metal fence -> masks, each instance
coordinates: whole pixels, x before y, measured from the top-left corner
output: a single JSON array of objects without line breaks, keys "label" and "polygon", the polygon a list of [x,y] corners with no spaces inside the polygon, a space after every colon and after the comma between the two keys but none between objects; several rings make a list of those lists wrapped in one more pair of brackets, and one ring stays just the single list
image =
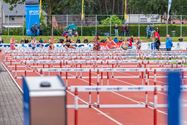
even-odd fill
[{"label": "metal fence", "polygon": [[[45,27],[41,27],[42,31],[42,35],[62,35],[65,27],[71,24],[74,24],[78,26],[78,34],[82,36],[92,35],[96,35],[97,34],[101,36],[109,35],[114,36],[114,27],[115,23],[116,22],[111,19],[112,15],[86,15],[84,19],[82,21],[81,19],[81,15],[52,15],[54,16],[44,18],[43,23],[47,25]],[[145,36],[146,34],[146,26],[150,24],[154,27],[158,27],[160,30],[162,36],[165,36],[166,34],[170,34],[177,37],[182,36],[187,36],[187,15],[172,15],[167,22],[167,16],[162,16],[155,14],[146,14],[148,15],[140,14],[129,14],[126,21],[124,21],[124,16],[122,15],[117,15],[117,16],[121,21],[122,22],[118,25],[119,29],[119,35],[123,37],[122,29],[122,25],[124,24],[128,24],[129,31],[129,35],[140,36]],[[8,35],[25,35],[25,17],[13,17],[7,16],[3,19],[2,24],[2,33]],[[107,19],[108,17],[108,23],[106,24],[103,23],[103,20]]]},{"label": "metal fence", "polygon": [[[124,16],[122,15],[117,15],[117,17],[123,22],[119,25],[119,31],[120,31],[119,35],[123,35],[122,33],[122,29],[121,29],[123,24],[128,24],[130,35],[139,36],[144,36],[146,31],[146,27],[147,25],[151,25],[154,27],[158,27],[161,31],[162,36],[165,36],[166,34],[170,34],[173,36],[187,36],[187,27],[186,29],[187,21],[187,16],[181,15],[171,16],[168,21],[166,16],[162,16],[155,14],[150,14],[146,15],[142,14],[130,14],[127,19],[128,20],[124,21]],[[53,35],[56,35],[53,31],[60,31],[65,27],[68,25],[73,24],[77,25],[79,28],[79,35],[84,35],[88,34],[93,35],[98,34],[103,36],[105,35],[109,35],[113,36],[114,34],[114,30],[115,22],[111,20],[111,15],[99,15],[85,16],[84,20],[81,20],[81,16],[79,15],[53,15],[52,18],[52,31]],[[107,24],[103,24],[103,20],[107,18],[109,18],[109,23]],[[86,32],[90,32],[88,28],[92,29],[92,33],[84,33]]]}]

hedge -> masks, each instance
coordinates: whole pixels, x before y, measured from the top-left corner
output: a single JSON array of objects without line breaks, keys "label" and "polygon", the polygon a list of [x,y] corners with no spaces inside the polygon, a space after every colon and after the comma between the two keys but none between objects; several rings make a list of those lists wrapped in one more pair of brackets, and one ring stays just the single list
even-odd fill
[{"label": "hedge", "polygon": [[[82,35],[85,36],[94,36],[95,34],[95,30],[96,30],[95,26],[85,26],[83,27],[82,28]],[[180,35],[180,31],[181,25],[177,25],[173,24],[174,25],[168,25],[168,33],[172,35],[170,36],[173,36],[173,31],[175,31],[175,37],[179,37]],[[104,36],[105,34],[110,32],[110,26],[97,26],[97,34],[101,36]],[[129,27],[130,35],[138,36],[138,28],[139,26],[134,24],[130,24]],[[10,29],[9,30],[9,35],[23,35],[23,28],[12,28]],[[162,36],[166,36],[166,25],[162,24],[158,25],[155,25],[155,27],[158,27],[160,32],[161,37]],[[49,36],[51,33],[51,29],[47,27],[44,27],[42,31],[42,35],[47,36]],[[146,25],[140,25],[140,36],[146,36]],[[63,31],[63,29],[55,29],[54,28],[53,33],[56,36],[58,36],[62,35]],[[187,25],[183,25],[182,30],[183,36],[187,36]],[[8,35],[8,31],[7,29],[3,29],[3,35]],[[122,35],[122,26],[119,26],[119,35]],[[78,32],[80,36],[81,34],[81,27],[78,27]],[[112,35],[114,35],[114,26],[111,27]],[[25,35],[25,30],[24,33]]]},{"label": "hedge", "polygon": [[[172,36],[179,37],[180,35],[180,30],[181,26],[179,25],[168,25],[168,33]],[[83,34],[81,35],[86,36],[91,36],[95,34],[95,32],[96,28],[94,27],[82,27],[82,32]],[[109,33],[110,31],[110,26],[98,26],[97,28],[97,32],[100,36],[104,36],[106,34],[104,33]],[[128,28],[129,26],[129,31],[130,35],[138,36],[138,32],[139,26],[137,25],[129,25]],[[166,36],[166,27],[167,29],[166,25],[162,25],[164,24],[160,25],[155,25],[155,27],[158,27],[160,32],[161,37],[162,36]],[[146,25],[140,25],[140,36],[146,36]],[[182,32],[183,36],[187,36],[187,25],[183,25],[182,30]],[[122,35],[122,26],[119,26],[119,35]],[[114,35],[114,26],[112,26],[111,29],[111,34]],[[79,35],[81,32],[81,27],[79,27],[78,29]],[[174,31],[175,33],[172,32]]]}]

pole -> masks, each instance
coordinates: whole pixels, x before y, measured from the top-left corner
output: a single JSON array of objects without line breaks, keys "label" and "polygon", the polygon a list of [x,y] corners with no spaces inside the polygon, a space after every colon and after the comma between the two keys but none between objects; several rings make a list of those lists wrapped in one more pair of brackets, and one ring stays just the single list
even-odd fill
[{"label": "pole", "polygon": [[84,20],[84,0],[82,0],[82,9],[81,20]]},{"label": "pole", "polygon": [[40,0],[40,19],[41,21],[42,9],[42,0]]},{"label": "pole", "polygon": [[97,35],[97,14],[96,16],[95,19],[96,17],[95,22],[95,34],[93,35]]},{"label": "pole", "polygon": [[180,33],[180,37],[184,36],[183,35],[183,31],[182,33],[183,28],[183,24],[182,21],[183,23],[183,18],[181,14],[181,24]]},{"label": "pole", "polygon": [[112,36],[111,31],[112,33],[111,29],[112,30],[111,17],[110,15],[110,36]]},{"label": "pole", "polygon": [[126,11],[127,13],[127,0],[124,0],[124,20],[126,23],[126,18],[127,20],[126,16],[127,17]]}]

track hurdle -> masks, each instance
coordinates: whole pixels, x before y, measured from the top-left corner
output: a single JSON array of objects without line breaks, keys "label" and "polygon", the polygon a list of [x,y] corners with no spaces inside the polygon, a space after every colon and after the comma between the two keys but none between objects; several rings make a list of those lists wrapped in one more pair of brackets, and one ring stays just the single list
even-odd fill
[{"label": "track hurdle", "polygon": [[[75,115],[74,124],[77,125],[78,125],[78,109],[81,108],[93,108],[93,107],[105,109],[103,108],[147,108],[146,103],[132,104],[107,104],[93,103],[83,104],[79,105],[78,101],[79,99],[79,93],[92,92],[96,93],[101,92],[143,92],[147,91],[150,92],[154,92],[154,100],[155,106],[153,110],[153,125],[157,125],[157,106],[156,108],[157,102],[157,91],[163,91],[163,87],[161,86],[157,86],[153,85],[155,86],[72,86],[68,89],[75,94],[74,100],[75,104],[74,104],[74,117]],[[101,98],[97,98],[97,101],[97,102],[101,102],[99,101],[98,100]],[[69,105],[68,107],[73,107],[73,106]]]}]

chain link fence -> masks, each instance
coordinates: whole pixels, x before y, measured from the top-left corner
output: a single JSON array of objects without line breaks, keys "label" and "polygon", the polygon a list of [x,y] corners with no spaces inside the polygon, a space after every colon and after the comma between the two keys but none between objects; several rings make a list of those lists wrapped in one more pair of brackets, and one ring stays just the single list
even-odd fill
[{"label": "chain link fence", "polygon": [[[128,27],[129,33],[125,35],[144,36],[146,36],[146,28],[149,24],[150,25],[155,28],[158,27],[160,31],[161,36],[166,36],[166,34],[169,34],[174,37],[187,36],[187,15],[175,15],[170,16],[168,22],[166,16],[162,16],[155,14],[146,14],[148,15],[140,14],[129,14],[124,22],[124,15],[117,15],[113,20],[113,15],[85,15],[84,19],[82,21],[81,16],[82,15],[56,15],[50,16],[52,17],[47,16],[42,20],[41,24],[41,35],[46,35],[44,36],[53,35],[63,35],[65,29],[68,25],[75,24],[77,27],[77,31],[80,36],[93,36],[97,34],[101,36],[112,36],[116,35],[114,30],[115,24],[118,24],[119,36],[123,36],[124,34],[123,30],[125,24]],[[25,35],[25,18],[24,16],[20,17],[12,16],[6,16],[2,21],[2,34],[7,35]]]},{"label": "chain link fence", "polygon": [[[162,37],[167,35],[165,34],[169,34],[174,37],[185,36],[187,36],[187,16],[182,15],[170,16],[169,20],[168,21],[166,17],[155,14],[150,14],[146,15],[142,14],[130,14],[127,19],[128,20],[124,21],[124,16],[122,15],[117,15],[117,16],[121,22],[122,23],[118,24],[119,36],[123,36],[124,35],[123,30],[123,25],[128,25],[129,35],[140,36],[146,36],[146,29],[147,25],[150,25],[156,28],[157,26],[159,29]],[[96,35],[97,34],[103,36],[109,35],[113,36],[115,35],[114,30],[116,20],[112,20],[112,15],[99,15],[85,16],[84,20],[81,20],[81,16],[79,15],[53,15],[52,18],[52,35],[63,34],[64,28],[69,25],[74,24],[78,26],[78,31],[79,35],[84,36]],[[103,21],[108,19],[108,23],[104,25]]]}]

